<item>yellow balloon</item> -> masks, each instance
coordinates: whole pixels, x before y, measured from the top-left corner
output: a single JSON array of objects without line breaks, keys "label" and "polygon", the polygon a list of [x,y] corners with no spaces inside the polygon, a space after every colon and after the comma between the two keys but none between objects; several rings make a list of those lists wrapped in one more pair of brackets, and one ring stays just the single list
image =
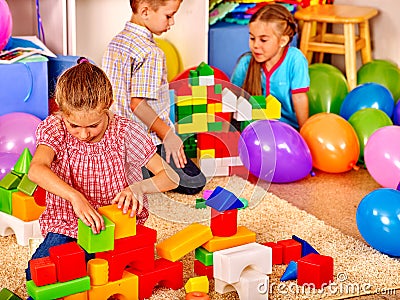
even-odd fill
[{"label": "yellow balloon", "polygon": [[170,81],[177,75],[183,71],[183,67],[180,55],[179,53],[173,44],[165,39],[155,38],[155,41],[158,46],[162,49],[165,54],[166,58],[167,69],[168,75],[167,74],[168,81]]},{"label": "yellow balloon", "polygon": [[358,159],[360,151],[359,143],[357,135],[355,131],[348,121],[336,114],[323,112],[314,115],[307,120],[300,130],[300,134],[306,142],[310,150],[312,156],[313,166],[318,169],[330,173],[339,173],[355,169]]}]

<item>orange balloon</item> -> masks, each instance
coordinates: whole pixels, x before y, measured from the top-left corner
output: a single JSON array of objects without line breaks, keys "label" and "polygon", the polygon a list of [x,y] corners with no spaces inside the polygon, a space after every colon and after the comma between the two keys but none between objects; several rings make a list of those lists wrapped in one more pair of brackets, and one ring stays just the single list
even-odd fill
[{"label": "orange balloon", "polygon": [[348,121],[336,114],[323,112],[314,115],[309,118],[302,127],[299,134],[304,138],[310,150],[312,156],[313,166],[318,169],[330,173],[339,173],[348,171],[353,168],[357,168],[356,163],[358,159],[360,151],[359,142],[355,131]]}]

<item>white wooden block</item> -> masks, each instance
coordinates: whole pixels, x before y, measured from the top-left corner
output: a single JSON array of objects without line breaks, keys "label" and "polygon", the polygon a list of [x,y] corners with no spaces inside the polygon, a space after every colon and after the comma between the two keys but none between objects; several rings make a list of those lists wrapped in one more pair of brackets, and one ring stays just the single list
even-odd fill
[{"label": "white wooden block", "polygon": [[235,94],[230,90],[228,88],[224,88],[222,92],[222,112],[235,112],[237,108],[237,98]]},{"label": "white wooden block", "polygon": [[209,75],[207,76],[199,76],[199,85],[202,86],[210,86],[215,85],[214,75]]},{"label": "white wooden block", "polygon": [[8,236],[14,234],[16,235],[16,239],[18,244],[23,246],[27,246],[30,238],[36,238],[42,237],[41,234],[38,220],[31,221],[29,222],[25,222],[13,216],[3,212],[0,212],[0,236]]},{"label": "white wooden block", "polygon": [[199,165],[202,172],[206,177],[210,177],[214,176],[217,167],[216,162],[217,161],[213,158],[202,158],[204,159],[199,159]]},{"label": "white wooden block", "polygon": [[241,96],[240,95],[237,101],[237,108],[234,114],[233,113],[233,118],[238,121],[248,121],[252,120],[252,106],[250,102],[248,100]]},{"label": "white wooden block", "polygon": [[213,266],[214,278],[222,280],[230,284],[238,282],[242,273],[245,268],[250,267],[259,272],[266,274],[272,274],[272,248],[256,243],[247,244],[222,250],[217,251],[213,253]]},{"label": "white wooden block", "polygon": [[231,284],[227,283],[223,280],[215,279],[215,292],[222,294],[236,290],[239,296],[239,300],[263,300],[268,299],[269,285],[269,279],[268,275],[264,274],[253,269],[249,268],[244,270],[240,278],[239,282]]}]

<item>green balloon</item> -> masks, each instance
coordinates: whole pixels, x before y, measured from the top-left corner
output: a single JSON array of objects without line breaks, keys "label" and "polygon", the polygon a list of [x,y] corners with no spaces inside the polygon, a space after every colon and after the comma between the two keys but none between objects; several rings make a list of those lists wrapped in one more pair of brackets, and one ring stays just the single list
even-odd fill
[{"label": "green balloon", "polygon": [[309,115],[311,116],[315,114],[323,112],[339,114],[341,105],[348,92],[348,84],[344,75],[339,69],[331,65],[322,63],[317,63],[309,66],[310,84],[309,92],[307,93],[309,101]]},{"label": "green balloon", "polygon": [[392,121],[384,111],[378,109],[372,108],[364,108],[354,113],[348,120],[354,129],[357,135],[359,141],[360,149],[359,162],[364,163],[364,149],[370,136],[378,129],[382,127],[387,126],[393,125]]},{"label": "green balloon", "polygon": [[374,83],[378,83],[384,86],[391,92],[393,97],[395,101],[398,101],[400,97],[400,70],[397,65],[389,61],[385,60],[374,60],[361,66],[357,73],[357,83],[360,84],[373,82]]}]

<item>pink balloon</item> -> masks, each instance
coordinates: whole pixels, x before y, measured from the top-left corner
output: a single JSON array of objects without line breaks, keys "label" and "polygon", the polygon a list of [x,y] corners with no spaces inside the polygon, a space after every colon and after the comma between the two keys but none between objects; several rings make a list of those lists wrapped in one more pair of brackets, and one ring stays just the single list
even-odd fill
[{"label": "pink balloon", "polygon": [[36,129],[41,120],[37,117],[31,114],[20,112],[14,112],[16,113],[11,113],[0,116],[0,152],[7,153],[15,153],[19,155],[22,153],[25,148],[29,149],[32,155],[33,155],[36,149],[36,137],[35,135]]},{"label": "pink balloon", "polygon": [[6,45],[11,35],[12,29],[12,18],[10,10],[6,1],[4,0],[0,0],[0,50],[2,50]]},{"label": "pink balloon", "polygon": [[377,129],[369,138],[364,150],[364,157],[366,166],[368,171],[373,178],[377,182],[383,187],[396,189],[400,181],[400,126],[396,126],[387,126]]},{"label": "pink balloon", "polygon": [[0,153],[0,180],[8,173],[11,171],[18,159],[20,155],[13,153]]}]

